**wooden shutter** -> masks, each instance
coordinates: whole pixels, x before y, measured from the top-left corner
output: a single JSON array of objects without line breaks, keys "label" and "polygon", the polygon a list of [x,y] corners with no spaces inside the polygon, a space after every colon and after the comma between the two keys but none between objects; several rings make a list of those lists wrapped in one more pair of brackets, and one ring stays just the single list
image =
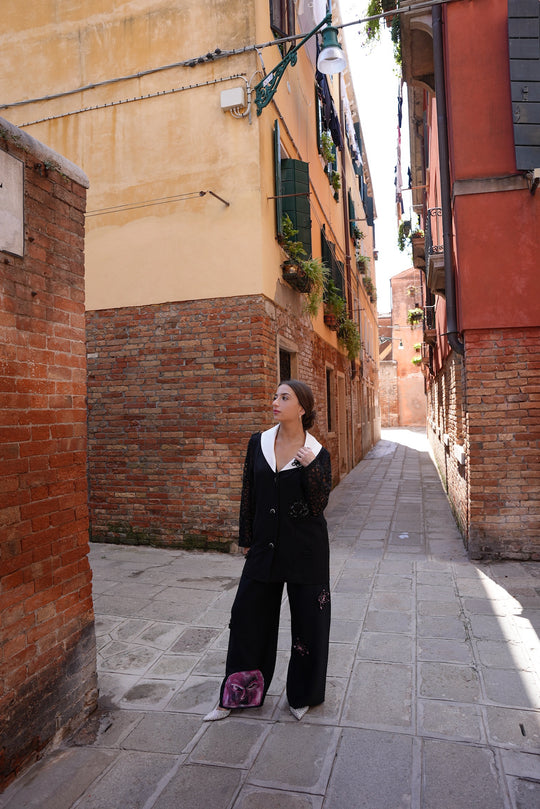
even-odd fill
[{"label": "wooden shutter", "polygon": [[540,167],[540,3],[536,0],[508,0],[508,26],[510,65],[511,95],[513,116],[516,165],[517,170],[529,170]]},{"label": "wooden shutter", "polygon": [[281,180],[282,208],[283,214],[288,214],[295,228],[298,232],[297,239],[301,241],[308,256],[312,254],[310,204],[309,199],[309,163],[288,158],[281,161]]},{"label": "wooden shutter", "polygon": [[350,190],[348,192],[348,199],[349,221],[349,231],[352,238],[354,238],[354,231],[356,224],[356,218],[354,201],[353,201]]},{"label": "wooden shutter", "polygon": [[281,165],[280,129],[277,118],[274,123],[274,153],[275,199],[276,229],[277,234],[282,234],[282,219],[283,215],[282,200],[281,196],[282,192]]}]

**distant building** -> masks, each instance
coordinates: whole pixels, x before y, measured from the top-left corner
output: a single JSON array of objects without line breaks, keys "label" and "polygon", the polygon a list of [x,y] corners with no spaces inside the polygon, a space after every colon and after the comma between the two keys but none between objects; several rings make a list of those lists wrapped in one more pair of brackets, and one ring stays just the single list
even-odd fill
[{"label": "distant building", "polygon": [[538,0],[492,0],[488,5],[480,3],[452,3],[414,10],[414,0],[411,11],[401,15],[403,70],[408,87],[413,203],[425,235],[417,241],[415,266],[424,267],[426,290],[423,325],[428,407],[428,432],[435,458],[471,558],[540,559],[540,475],[538,386],[540,347],[540,194],[538,188],[540,177],[540,7]]},{"label": "distant building", "polygon": [[[387,315],[379,315],[379,395],[382,427],[426,427],[426,401],[424,387],[422,347],[423,336],[421,307],[424,295],[422,273],[413,267],[391,277],[392,303],[392,312]],[[420,319],[414,319],[415,310],[420,310]]]},{"label": "distant building", "polygon": [[[21,3],[4,15],[0,61],[1,114],[83,167],[90,180],[86,226],[86,279],[90,514],[93,540],[228,549],[235,541],[242,466],[249,434],[271,424],[271,398],[280,378],[297,375],[313,386],[318,406],[317,435],[331,451],[334,482],[349,471],[378,438],[376,293],[373,282],[373,192],[349,70],[328,78],[316,72],[317,35],[299,50],[297,64],[289,66],[271,102],[261,110],[255,88],[291,48],[291,43],[272,44],[274,39],[312,31],[322,19],[326,5],[269,0],[195,0],[111,4],[80,2],[37,4],[31,16]],[[283,215],[289,216],[307,256],[324,259],[343,301],[347,327],[326,324],[322,305],[313,316],[306,313],[307,294],[299,290],[299,279],[281,269],[287,255],[282,245]]]}]

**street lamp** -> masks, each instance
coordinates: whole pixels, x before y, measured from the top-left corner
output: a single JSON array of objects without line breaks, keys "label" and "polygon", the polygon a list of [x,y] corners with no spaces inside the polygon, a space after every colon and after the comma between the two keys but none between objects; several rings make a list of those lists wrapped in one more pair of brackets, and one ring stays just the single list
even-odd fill
[{"label": "street lamp", "polygon": [[324,26],[326,26],[322,32],[322,48],[317,61],[317,67],[320,72],[326,74],[340,73],[345,67],[346,61],[337,37],[337,28],[331,26],[332,16],[330,11],[319,24],[297,44],[293,47],[270,73],[255,86],[255,101],[258,117],[262,112],[263,108],[271,101],[284,72],[289,64],[293,66],[296,64],[298,52],[303,45]]}]

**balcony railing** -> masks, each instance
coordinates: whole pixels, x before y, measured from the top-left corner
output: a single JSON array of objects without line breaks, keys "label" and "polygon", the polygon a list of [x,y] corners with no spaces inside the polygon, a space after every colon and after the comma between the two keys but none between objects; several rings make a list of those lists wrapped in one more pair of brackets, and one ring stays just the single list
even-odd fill
[{"label": "balcony railing", "polygon": [[425,236],[426,234],[426,256],[428,257],[433,254],[443,253],[442,216],[442,208],[430,208],[427,212]]},{"label": "balcony railing", "polygon": [[442,221],[442,208],[437,207],[428,209],[425,224],[426,276],[427,285],[434,294],[445,295],[445,279],[443,234]]}]

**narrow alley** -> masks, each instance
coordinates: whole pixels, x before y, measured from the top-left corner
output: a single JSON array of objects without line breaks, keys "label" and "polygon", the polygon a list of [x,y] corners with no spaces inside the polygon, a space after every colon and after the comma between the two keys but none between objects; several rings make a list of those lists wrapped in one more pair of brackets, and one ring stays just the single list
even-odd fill
[{"label": "narrow alley", "polygon": [[284,693],[289,644],[288,607],[284,601],[278,668],[264,706],[215,723],[201,723],[202,716],[214,707],[224,667],[229,612],[243,561],[242,556],[96,544],[91,549],[99,656],[100,709],[74,739],[30,768],[0,796],[1,809],[492,809],[538,809],[540,799],[540,562],[471,563],[467,557],[422,431],[384,429],[382,440],[334,490],[327,511],[331,539],[332,629],[326,702],[297,722],[289,713]]}]

